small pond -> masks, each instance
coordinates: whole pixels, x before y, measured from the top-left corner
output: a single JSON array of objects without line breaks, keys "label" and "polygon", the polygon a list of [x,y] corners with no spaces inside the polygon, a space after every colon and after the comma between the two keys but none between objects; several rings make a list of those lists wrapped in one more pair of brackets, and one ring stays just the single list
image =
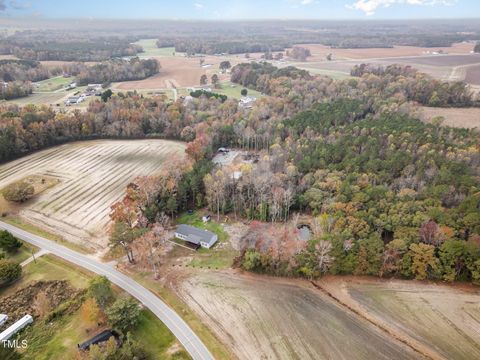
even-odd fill
[{"label": "small pond", "polygon": [[298,235],[300,239],[306,241],[310,240],[312,236],[312,232],[309,226],[305,224],[302,224],[297,227],[298,229]]}]

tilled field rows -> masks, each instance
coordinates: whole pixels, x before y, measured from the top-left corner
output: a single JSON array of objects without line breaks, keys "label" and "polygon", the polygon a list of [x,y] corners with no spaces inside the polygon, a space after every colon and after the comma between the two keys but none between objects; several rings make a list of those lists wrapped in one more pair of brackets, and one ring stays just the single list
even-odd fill
[{"label": "tilled field rows", "polygon": [[45,150],[7,164],[0,167],[0,188],[14,181],[30,175],[43,175],[58,178],[61,182],[49,191],[41,195],[20,213],[29,220],[50,229],[71,240],[85,242],[104,235],[109,221],[110,206],[123,196],[127,184],[137,176],[152,174],[161,170],[166,161],[170,161],[177,156],[182,157],[184,153],[184,144],[162,140],[152,140],[118,141],[102,140],[69,144]]}]

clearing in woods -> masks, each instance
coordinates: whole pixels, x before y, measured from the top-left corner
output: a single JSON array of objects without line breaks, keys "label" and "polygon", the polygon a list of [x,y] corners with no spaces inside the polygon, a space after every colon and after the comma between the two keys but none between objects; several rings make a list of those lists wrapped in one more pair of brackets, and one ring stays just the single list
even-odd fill
[{"label": "clearing in woods", "polygon": [[109,221],[110,206],[122,197],[129,182],[138,176],[154,174],[162,170],[167,163],[183,157],[185,147],[183,143],[164,140],[150,139],[146,140],[101,140],[77,142],[59,146],[40,151],[0,166],[0,189],[13,182],[32,175],[43,176],[60,180],[57,185],[33,198],[18,209],[20,216],[33,224],[64,237],[67,240],[93,248],[104,247],[106,239],[106,232]]},{"label": "clearing in woods", "polygon": [[443,117],[442,125],[460,128],[475,128],[480,129],[480,108],[473,107],[471,108],[445,108],[431,107],[421,106],[418,110],[418,115],[423,121],[430,122],[434,119],[438,117]]}]

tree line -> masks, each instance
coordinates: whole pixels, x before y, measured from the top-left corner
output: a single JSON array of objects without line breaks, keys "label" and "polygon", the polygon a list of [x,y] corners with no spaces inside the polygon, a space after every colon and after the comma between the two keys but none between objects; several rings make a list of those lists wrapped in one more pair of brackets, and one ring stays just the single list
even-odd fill
[{"label": "tree line", "polygon": [[423,105],[442,107],[464,107],[478,105],[479,103],[467,84],[461,81],[449,82],[444,82],[433,78],[425,74],[419,72],[410,66],[391,65],[387,66],[374,66],[367,64],[360,64],[353,67],[351,71],[351,76],[368,78],[370,80],[366,83],[370,87],[375,87],[375,91],[379,90],[390,93],[393,91],[400,93],[408,100],[415,101]]},{"label": "tree line", "polygon": [[83,62],[90,61],[102,61],[121,57],[134,56],[143,50],[140,46],[130,43],[134,40],[127,37],[101,36],[87,32],[69,31],[67,36],[65,36],[65,31],[60,31],[39,30],[35,31],[20,31],[6,38],[0,40],[0,53],[12,55],[20,59],[39,61],[79,61]]},{"label": "tree line", "polygon": [[0,60],[0,80],[2,81],[0,95],[0,99],[8,100],[26,96],[32,93],[33,89],[31,82],[43,80],[51,76],[51,71],[44,67],[38,62],[34,61],[16,60],[11,60]]},{"label": "tree line", "polygon": [[136,57],[129,60],[109,60],[90,66],[84,66],[79,69],[77,69],[76,80],[79,85],[85,85],[89,83],[107,83],[121,81],[128,81],[145,79],[158,73],[160,68],[160,63],[154,59],[140,59]]}]

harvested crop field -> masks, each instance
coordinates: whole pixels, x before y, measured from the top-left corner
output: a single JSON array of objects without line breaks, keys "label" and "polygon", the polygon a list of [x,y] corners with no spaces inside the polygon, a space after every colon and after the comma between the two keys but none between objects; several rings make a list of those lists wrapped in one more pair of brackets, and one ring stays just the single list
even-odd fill
[{"label": "harvested crop field", "polygon": [[419,56],[441,51],[448,54],[469,54],[473,49],[475,43],[455,43],[450,47],[428,48],[424,47],[406,46],[395,46],[391,48],[363,48],[351,49],[331,48],[331,47],[319,44],[301,44],[300,46],[310,49],[312,55],[309,59],[309,61],[314,61],[325,60],[326,56],[331,53],[335,59],[354,59],[377,58],[382,58],[408,56]]},{"label": "harvested crop field", "polygon": [[420,119],[429,122],[436,117],[440,116],[444,118],[442,125],[461,128],[475,128],[480,129],[480,108],[449,108],[427,107],[419,107],[418,112]]},{"label": "harvested crop field", "polygon": [[46,176],[60,180],[58,184],[26,203],[20,211],[19,215],[28,221],[49,231],[59,234],[68,240],[95,248],[104,244],[107,226],[109,222],[110,206],[122,197],[128,184],[137,176],[153,174],[165,167],[166,163],[184,156],[185,146],[179,142],[149,139],[145,140],[101,140],[78,142],[59,146],[38,152],[0,166],[0,189],[8,184],[31,175]]},{"label": "harvested crop field", "polygon": [[386,66],[393,64],[409,65],[420,71],[442,80],[450,80],[461,81],[465,80],[469,83],[474,84],[480,82],[477,78],[478,77],[475,70],[471,73],[470,77],[465,77],[470,69],[475,69],[480,65],[480,55],[437,55],[435,56],[409,57],[391,58],[378,58],[351,60],[320,61],[314,62],[293,63],[291,64],[310,71],[313,73],[330,72],[348,76],[354,65],[365,63],[380,66]]},{"label": "harvested crop field", "polygon": [[384,281],[369,279],[351,278],[333,278],[322,280],[327,288],[344,301],[355,306],[359,306],[368,314],[380,320],[396,331],[403,333],[428,347],[436,354],[435,358],[448,359],[480,359],[480,290],[473,286],[450,286],[398,280]]},{"label": "harvested crop field", "polygon": [[470,84],[475,85],[480,85],[480,65],[474,65],[476,66],[471,66],[466,69],[465,81]]},{"label": "harvested crop field", "polygon": [[[200,57],[186,57],[181,54],[176,56],[153,56],[150,58],[155,58],[161,63],[161,68],[158,74],[143,80],[123,82],[117,83],[112,86],[116,89],[121,90],[162,89],[176,87],[174,88],[185,87],[200,86],[200,77],[205,74],[208,76],[208,82],[214,73],[217,73],[221,81],[229,81],[229,74],[219,74],[219,65],[221,61],[226,60],[226,57],[214,56],[207,56],[203,57],[204,61],[203,66],[200,66]],[[231,59],[228,59],[233,67],[237,62]]]},{"label": "harvested crop field", "polygon": [[232,272],[202,272],[189,277],[178,285],[177,292],[191,308],[197,311],[199,315],[224,343],[241,359],[417,359],[422,357],[405,345],[384,333],[373,325],[338,305],[325,294],[317,290],[307,282],[239,274]]},{"label": "harvested crop field", "polygon": [[480,63],[480,54],[471,54],[467,55],[438,55],[432,56],[412,57],[406,57],[396,58],[394,62],[409,64],[414,64],[436,66],[459,66],[475,64]]}]

